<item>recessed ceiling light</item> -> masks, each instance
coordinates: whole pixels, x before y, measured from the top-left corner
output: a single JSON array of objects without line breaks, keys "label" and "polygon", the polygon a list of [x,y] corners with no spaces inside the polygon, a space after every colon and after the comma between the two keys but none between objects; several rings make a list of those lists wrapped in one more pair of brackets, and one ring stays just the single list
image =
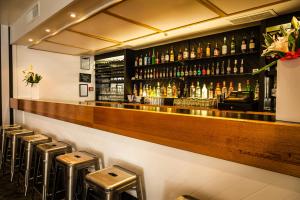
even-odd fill
[{"label": "recessed ceiling light", "polygon": [[33,42],[33,39],[31,38],[28,39],[29,42]]},{"label": "recessed ceiling light", "polygon": [[52,31],[49,29],[45,29],[45,32],[50,33]]},{"label": "recessed ceiling light", "polygon": [[70,17],[72,18],[76,18],[76,14],[74,13],[70,13]]}]

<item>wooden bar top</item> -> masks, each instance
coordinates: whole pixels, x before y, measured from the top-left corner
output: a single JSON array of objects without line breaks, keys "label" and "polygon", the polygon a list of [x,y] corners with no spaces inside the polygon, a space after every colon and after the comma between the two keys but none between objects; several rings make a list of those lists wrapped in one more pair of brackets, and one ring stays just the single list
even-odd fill
[{"label": "wooden bar top", "polygon": [[61,120],[118,134],[163,145],[244,164],[269,170],[294,176],[300,177],[300,124],[275,121],[275,115],[271,113],[241,112],[231,111],[220,111],[215,109],[209,110],[194,108],[188,108],[127,104],[92,102],[82,104],[76,102],[72,102],[41,100],[11,99],[10,106],[15,109]]}]

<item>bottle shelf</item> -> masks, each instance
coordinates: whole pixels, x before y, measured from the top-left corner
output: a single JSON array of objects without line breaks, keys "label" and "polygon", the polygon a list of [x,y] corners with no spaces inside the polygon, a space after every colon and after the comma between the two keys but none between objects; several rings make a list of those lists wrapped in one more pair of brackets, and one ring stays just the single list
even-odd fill
[{"label": "bottle shelf", "polygon": [[254,75],[251,73],[245,73],[241,74],[228,74],[212,75],[208,75],[192,76],[176,77],[168,77],[160,78],[144,79],[135,79],[131,81],[144,81],[161,80],[170,80],[175,79],[184,80],[185,78],[189,79],[196,78],[201,78],[199,79],[206,78],[223,77],[232,77],[249,76],[256,76],[258,75]]},{"label": "bottle shelf", "polygon": [[228,58],[243,56],[248,55],[255,55],[259,53],[259,51],[255,51],[253,52],[239,53],[235,54],[231,54],[216,56],[204,57],[192,59],[187,59],[180,61],[169,62],[156,64],[144,65],[140,66],[136,66],[133,68],[149,68],[158,66],[169,65],[185,65],[190,63],[193,62],[205,60],[217,59]]}]

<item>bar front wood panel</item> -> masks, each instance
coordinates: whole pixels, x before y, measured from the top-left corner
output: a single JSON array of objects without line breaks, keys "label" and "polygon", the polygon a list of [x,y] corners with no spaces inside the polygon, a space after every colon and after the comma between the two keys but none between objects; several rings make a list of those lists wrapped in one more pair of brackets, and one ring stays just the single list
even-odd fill
[{"label": "bar front wood panel", "polygon": [[[264,122],[244,120],[238,120],[182,115],[177,114],[159,113],[143,111],[92,106],[86,106],[23,100],[18,100],[18,108],[15,107],[16,103],[10,103],[14,108],[42,115],[87,126],[134,138],[185,150],[210,156],[244,164],[290,175],[300,177],[300,125],[295,124],[272,122]],[[72,109],[74,110],[71,116],[68,115]],[[61,111],[56,114],[57,109]]]}]

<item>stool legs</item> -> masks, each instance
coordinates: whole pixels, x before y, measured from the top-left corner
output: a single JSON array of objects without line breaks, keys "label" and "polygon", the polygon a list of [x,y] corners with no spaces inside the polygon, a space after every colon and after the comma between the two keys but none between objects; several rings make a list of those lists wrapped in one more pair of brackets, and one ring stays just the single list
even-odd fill
[{"label": "stool legs", "polygon": [[11,163],[11,182],[13,182],[15,168],[16,152],[16,148],[17,144],[15,143],[17,143],[16,136],[12,136],[11,141],[12,148]]},{"label": "stool legs", "polygon": [[26,150],[26,157],[25,172],[25,196],[27,196],[27,193],[29,185],[30,172],[31,168],[30,170],[32,155],[33,153],[31,149],[31,145],[27,145]]},{"label": "stool legs", "polygon": [[2,136],[1,134],[2,139],[1,144],[2,142],[1,147],[1,160],[0,163],[1,161],[0,169],[2,169],[4,164],[4,157],[5,153],[6,141],[5,133],[6,132],[2,131]]},{"label": "stool legs", "polygon": [[45,154],[43,161],[43,178],[44,176],[43,180],[42,193],[42,200],[46,200],[47,198],[49,182],[50,177],[49,177],[51,170],[52,163],[52,159],[50,157],[49,159],[49,154],[47,154],[49,153]]},{"label": "stool legs", "polygon": [[66,170],[66,183],[67,187],[66,198],[64,199],[69,200],[73,200],[74,193],[76,190],[77,173],[74,173],[74,167],[68,167]]}]

